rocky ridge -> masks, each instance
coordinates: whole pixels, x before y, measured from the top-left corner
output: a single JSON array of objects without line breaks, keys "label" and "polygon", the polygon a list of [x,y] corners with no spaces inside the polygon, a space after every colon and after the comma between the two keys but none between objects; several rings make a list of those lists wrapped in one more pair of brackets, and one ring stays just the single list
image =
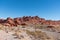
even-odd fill
[{"label": "rocky ridge", "polygon": [[5,26],[11,26],[24,25],[32,24],[36,24],[49,25],[60,25],[60,21],[47,20],[43,18],[39,18],[38,16],[32,16],[34,17],[28,16],[22,16],[24,17],[12,18],[8,17],[7,19],[0,19],[0,24],[4,25]]}]

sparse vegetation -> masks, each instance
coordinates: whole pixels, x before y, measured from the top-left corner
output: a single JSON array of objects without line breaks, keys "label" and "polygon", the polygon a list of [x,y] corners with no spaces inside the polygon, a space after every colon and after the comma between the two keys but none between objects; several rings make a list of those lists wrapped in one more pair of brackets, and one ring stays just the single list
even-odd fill
[{"label": "sparse vegetation", "polygon": [[45,40],[46,39],[50,39],[44,32],[38,31],[32,32],[28,30],[26,30],[27,34],[30,35],[31,35],[37,39],[40,39]]},{"label": "sparse vegetation", "polygon": [[[53,35],[50,36],[50,34],[47,35],[47,33],[46,32],[50,32],[50,33],[53,33],[53,31],[55,29],[58,31],[56,27],[55,28],[50,28],[51,29],[51,31],[48,30],[48,31],[46,31],[47,27],[46,25],[39,25],[38,23],[37,25],[32,25],[32,26],[21,26],[20,24],[19,26],[16,27],[8,27],[8,26],[3,26],[2,25],[0,26],[0,30],[2,30],[5,31],[6,33],[9,34],[9,32],[13,32],[13,34],[11,34],[13,36],[14,39],[20,39],[20,40],[23,40],[24,39],[28,40],[29,39],[29,40],[56,40],[54,39]],[[39,31],[35,29],[40,29]],[[41,29],[42,29],[42,32]],[[45,29],[43,30],[43,29]],[[45,31],[43,32],[43,31]],[[33,27],[32,26],[33,26]],[[59,28],[58,28],[59,29]],[[52,30],[53,29],[53,30]]]}]

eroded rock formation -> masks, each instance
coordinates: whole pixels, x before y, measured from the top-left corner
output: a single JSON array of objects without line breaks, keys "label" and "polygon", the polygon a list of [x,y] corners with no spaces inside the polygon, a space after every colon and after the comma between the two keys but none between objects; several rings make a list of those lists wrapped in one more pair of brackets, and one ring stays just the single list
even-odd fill
[{"label": "eroded rock formation", "polygon": [[24,17],[12,18],[8,17],[7,19],[0,19],[0,24],[7,26],[11,26],[24,25],[32,24],[36,24],[49,25],[60,25],[60,21],[47,20],[43,19],[45,18],[40,18],[37,16],[32,17],[30,16],[22,16]]}]

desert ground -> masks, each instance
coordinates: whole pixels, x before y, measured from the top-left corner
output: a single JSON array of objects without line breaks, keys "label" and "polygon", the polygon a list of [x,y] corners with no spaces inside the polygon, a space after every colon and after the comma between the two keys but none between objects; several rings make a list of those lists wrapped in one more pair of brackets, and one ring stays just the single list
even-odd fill
[{"label": "desert ground", "polygon": [[[36,26],[33,27],[32,26],[21,26],[20,25],[18,27],[8,27],[8,26],[2,26],[2,25],[0,26],[0,40],[60,40],[60,32],[59,31],[60,29],[58,31],[57,28],[47,28],[47,26],[44,25],[44,26],[41,25],[41,26],[40,25],[36,27]],[[44,26],[46,26],[44,27]]]}]

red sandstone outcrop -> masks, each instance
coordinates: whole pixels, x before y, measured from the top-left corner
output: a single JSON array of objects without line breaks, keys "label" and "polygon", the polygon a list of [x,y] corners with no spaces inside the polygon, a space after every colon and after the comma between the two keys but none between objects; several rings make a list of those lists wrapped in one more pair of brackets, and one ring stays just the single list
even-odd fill
[{"label": "red sandstone outcrop", "polygon": [[14,18],[13,19],[9,17],[6,19],[0,19],[0,24],[7,26],[11,26],[24,25],[32,24],[36,24],[49,25],[60,25],[60,21],[58,21],[46,20],[44,18],[40,18],[37,16],[32,17],[30,16],[22,16],[24,17]]}]

